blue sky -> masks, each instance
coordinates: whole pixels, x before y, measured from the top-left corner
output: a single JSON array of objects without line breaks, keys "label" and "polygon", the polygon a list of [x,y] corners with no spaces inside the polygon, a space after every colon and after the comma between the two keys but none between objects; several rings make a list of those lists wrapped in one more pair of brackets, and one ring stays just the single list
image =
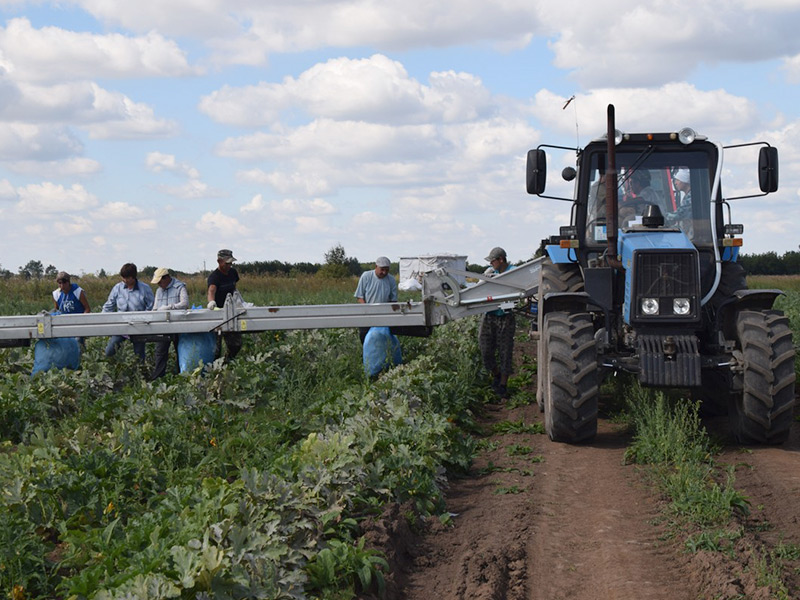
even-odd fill
[{"label": "blue sky", "polygon": [[[800,4],[795,0],[675,1],[638,3],[528,0],[380,3],[373,0],[174,0],[36,2],[0,1],[0,217],[4,225],[0,266],[13,271],[33,259],[73,273],[116,272],[124,262],[193,271],[213,263],[217,248],[230,247],[241,261],[275,260],[320,262],[336,243],[361,261],[444,252],[466,254],[470,262],[481,262],[490,248],[503,244],[512,260],[530,258],[541,240],[569,221],[569,204],[526,195],[524,187],[525,153],[539,144],[582,145],[605,131],[605,107],[615,103],[619,129],[660,131],[689,126],[721,143],[767,141],[781,152],[781,189],[775,195],[733,202],[734,221],[745,223],[745,252],[798,250],[800,214]],[[727,157],[724,190],[730,197],[752,190],[755,162],[747,155]],[[572,94],[577,98],[566,111],[561,107]]]}]

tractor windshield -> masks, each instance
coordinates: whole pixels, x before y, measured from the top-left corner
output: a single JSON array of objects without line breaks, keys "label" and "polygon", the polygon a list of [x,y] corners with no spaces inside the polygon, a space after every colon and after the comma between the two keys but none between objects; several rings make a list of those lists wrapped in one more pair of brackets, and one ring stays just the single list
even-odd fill
[{"label": "tractor windshield", "polygon": [[[641,224],[642,215],[649,204],[658,206],[665,219],[665,226],[680,228],[696,246],[709,245],[712,241],[710,217],[710,184],[709,153],[701,151],[672,150],[660,152],[656,150],[649,152],[617,152],[616,159],[618,174],[618,228],[625,229]],[[586,241],[590,244],[603,243],[607,240],[606,213],[605,154],[598,152],[591,157],[588,185]]]}]

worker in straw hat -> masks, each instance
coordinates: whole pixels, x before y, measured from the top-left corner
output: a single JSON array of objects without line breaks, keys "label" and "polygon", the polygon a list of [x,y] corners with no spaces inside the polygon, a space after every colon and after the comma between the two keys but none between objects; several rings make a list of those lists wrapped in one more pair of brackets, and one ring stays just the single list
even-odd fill
[{"label": "worker in straw hat", "polygon": [[[188,291],[185,284],[172,276],[167,268],[161,266],[154,273],[151,283],[157,285],[153,310],[159,311],[187,309],[189,305]],[[171,335],[156,343],[154,368],[151,376],[152,380],[162,377],[166,372],[170,344],[175,344],[177,352],[177,335]]]}]

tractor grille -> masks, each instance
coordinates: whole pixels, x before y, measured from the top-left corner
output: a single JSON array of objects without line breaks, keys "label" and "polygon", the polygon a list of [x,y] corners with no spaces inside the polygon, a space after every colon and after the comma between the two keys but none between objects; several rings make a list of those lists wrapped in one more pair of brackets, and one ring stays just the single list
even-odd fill
[{"label": "tractor grille", "polygon": [[[653,252],[641,251],[636,254],[634,264],[634,295],[637,307],[634,313],[636,317],[649,321],[656,319],[663,319],[684,321],[697,319],[699,315],[699,305],[700,297],[697,253],[693,251],[669,252]],[[660,308],[657,315],[644,315],[638,305],[641,298],[654,298],[658,300]],[[676,297],[690,300],[691,310],[686,315],[676,315],[673,311],[673,301]]]}]

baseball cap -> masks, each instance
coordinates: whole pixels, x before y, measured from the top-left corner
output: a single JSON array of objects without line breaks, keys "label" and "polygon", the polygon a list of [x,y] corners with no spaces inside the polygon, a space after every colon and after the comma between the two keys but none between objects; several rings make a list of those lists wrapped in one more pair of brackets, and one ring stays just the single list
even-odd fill
[{"label": "baseball cap", "polygon": [[223,260],[228,263],[234,263],[237,259],[232,255],[232,250],[228,249],[220,249],[217,254],[217,258]]},{"label": "baseball cap", "polygon": [[155,270],[151,283],[152,284],[157,284],[164,276],[169,275],[168,268],[161,267]]},{"label": "baseball cap", "polygon": [[63,271],[59,271],[56,277],[56,281],[70,281],[70,276],[67,272]]},{"label": "baseball cap", "polygon": [[497,259],[506,258],[506,253],[504,249],[500,247],[496,247],[491,250],[489,254],[485,259],[486,261],[490,262]]},{"label": "baseball cap", "polygon": [[384,256],[381,256],[376,259],[375,263],[377,267],[389,267],[391,266],[391,262],[389,258]]},{"label": "baseball cap", "polygon": [[690,183],[690,175],[688,169],[679,169],[674,173],[673,177],[679,181],[686,183]]}]

